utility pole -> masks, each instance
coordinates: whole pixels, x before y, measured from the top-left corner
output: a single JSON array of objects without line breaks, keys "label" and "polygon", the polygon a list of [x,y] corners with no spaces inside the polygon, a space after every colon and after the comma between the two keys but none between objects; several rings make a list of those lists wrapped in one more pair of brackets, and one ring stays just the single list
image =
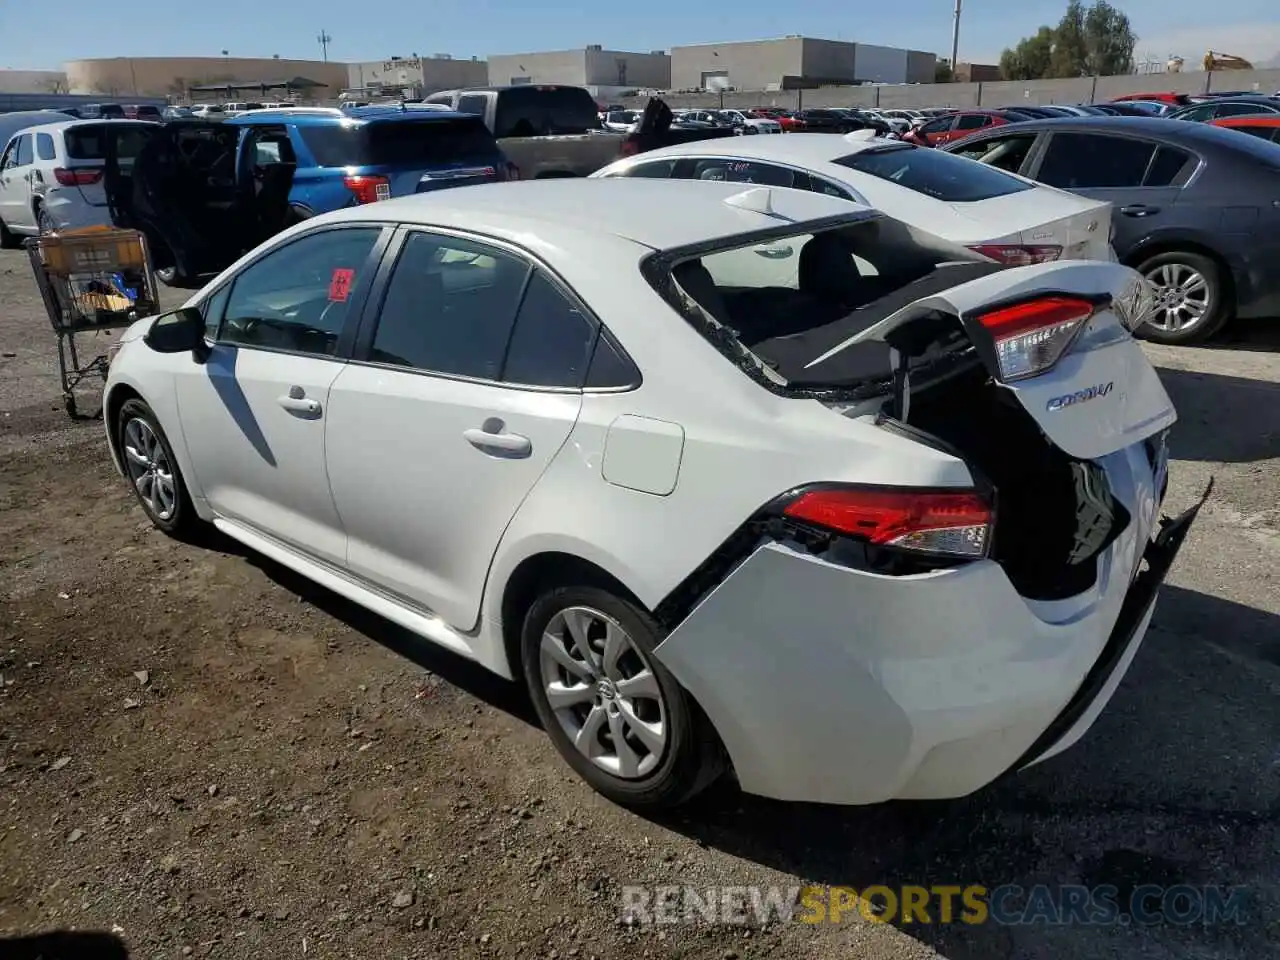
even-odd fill
[{"label": "utility pole", "polygon": [[328,47],[333,38],[323,28],[317,37],[317,42],[321,45],[324,62],[327,62],[327,53]]},{"label": "utility pole", "polygon": [[962,8],[962,0],[955,0],[953,30],[951,56],[951,68],[953,79],[956,75],[958,60],[958,49],[960,29],[960,24]]}]

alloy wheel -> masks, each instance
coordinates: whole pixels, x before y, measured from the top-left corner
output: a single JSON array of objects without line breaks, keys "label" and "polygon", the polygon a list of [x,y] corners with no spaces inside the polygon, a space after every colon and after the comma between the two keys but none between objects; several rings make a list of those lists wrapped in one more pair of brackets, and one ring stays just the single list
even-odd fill
[{"label": "alloy wheel", "polygon": [[1177,263],[1165,263],[1151,269],[1145,276],[1153,288],[1153,306],[1148,324],[1160,330],[1173,333],[1188,330],[1201,322],[1209,309],[1210,301],[1210,288],[1207,280],[1200,272],[1188,265]]},{"label": "alloy wheel", "polygon": [[668,741],[668,713],[659,682],[646,656],[619,622],[592,607],[574,606],[555,613],[543,633],[540,646],[541,679],[549,706],[575,748],[599,768],[622,779],[640,779],[652,773],[662,761]]},{"label": "alloy wheel", "polygon": [[161,521],[167,521],[173,517],[177,506],[176,488],[172,468],[164,448],[151,424],[138,416],[127,421],[123,432],[125,460],[128,474],[148,512]]}]

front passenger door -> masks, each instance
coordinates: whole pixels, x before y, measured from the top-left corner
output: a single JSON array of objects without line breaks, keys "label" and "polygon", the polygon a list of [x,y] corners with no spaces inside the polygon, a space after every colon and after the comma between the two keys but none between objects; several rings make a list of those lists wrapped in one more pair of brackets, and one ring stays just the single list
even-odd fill
[{"label": "front passenger door", "polygon": [[32,194],[31,174],[33,170],[33,154],[32,137],[31,133],[23,133],[11,139],[0,164],[0,218],[10,228],[18,227],[29,231],[36,226],[31,204]]},{"label": "front passenger door", "polygon": [[323,562],[340,567],[346,560],[346,535],[331,495],[325,463],[325,428],[329,417],[330,387],[343,367],[358,315],[383,248],[383,229],[372,225],[315,230],[271,250],[207,296],[206,327],[217,332],[206,362],[192,362],[175,380],[180,418],[198,488],[216,515]]}]

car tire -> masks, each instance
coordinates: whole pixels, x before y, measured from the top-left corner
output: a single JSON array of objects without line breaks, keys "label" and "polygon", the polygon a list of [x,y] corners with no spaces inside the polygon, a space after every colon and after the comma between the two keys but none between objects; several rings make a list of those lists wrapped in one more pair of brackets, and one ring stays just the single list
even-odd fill
[{"label": "car tire", "polygon": [[1172,345],[1185,345],[1204,341],[1218,332],[1231,317],[1234,308],[1220,265],[1208,256],[1190,251],[1168,251],[1151,257],[1140,263],[1136,268],[1152,285],[1155,301],[1151,320],[1144,324],[1138,332],[1141,337],[1154,342]]},{"label": "car tire", "polygon": [[3,220],[0,220],[0,249],[19,249],[22,245],[22,238],[16,234],[12,233],[4,223]]},{"label": "car tire", "polygon": [[150,407],[142,399],[131,398],[122,405],[116,417],[116,439],[125,473],[135,496],[152,524],[165,533],[180,539],[187,539],[200,528],[200,521],[195,512],[179,466],[167,437]]},{"label": "car tire", "polygon": [[[664,633],[654,619],[635,603],[597,586],[561,586],[544,592],[527,611],[522,630],[523,668],[531,699],[546,732],[564,759],[593,789],[618,804],[637,809],[661,809],[681,805],[715,781],[725,769],[724,753],[711,725],[692,698],[653,654]],[[605,666],[606,635],[618,643],[609,650],[612,663]],[[584,654],[573,637],[585,635],[590,652]],[[620,751],[613,743],[618,730],[626,747]],[[553,707],[551,696],[559,694]]]},{"label": "car tire", "polygon": [[57,224],[44,206],[42,205],[36,209],[36,218],[39,234],[45,236],[57,232]]}]

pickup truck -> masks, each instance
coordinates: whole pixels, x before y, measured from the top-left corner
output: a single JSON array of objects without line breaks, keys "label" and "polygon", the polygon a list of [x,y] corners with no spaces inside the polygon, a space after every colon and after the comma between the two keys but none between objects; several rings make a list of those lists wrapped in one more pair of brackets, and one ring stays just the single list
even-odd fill
[{"label": "pickup truck", "polygon": [[426,97],[424,103],[441,105],[458,112],[481,116],[498,141],[498,146],[524,179],[586,176],[621,157],[677,143],[733,135],[733,129],[682,129],[672,126],[674,118],[669,108],[661,100],[651,99],[635,132],[628,133],[604,131],[593,96],[582,86],[528,84],[460,89],[438,92]]}]

